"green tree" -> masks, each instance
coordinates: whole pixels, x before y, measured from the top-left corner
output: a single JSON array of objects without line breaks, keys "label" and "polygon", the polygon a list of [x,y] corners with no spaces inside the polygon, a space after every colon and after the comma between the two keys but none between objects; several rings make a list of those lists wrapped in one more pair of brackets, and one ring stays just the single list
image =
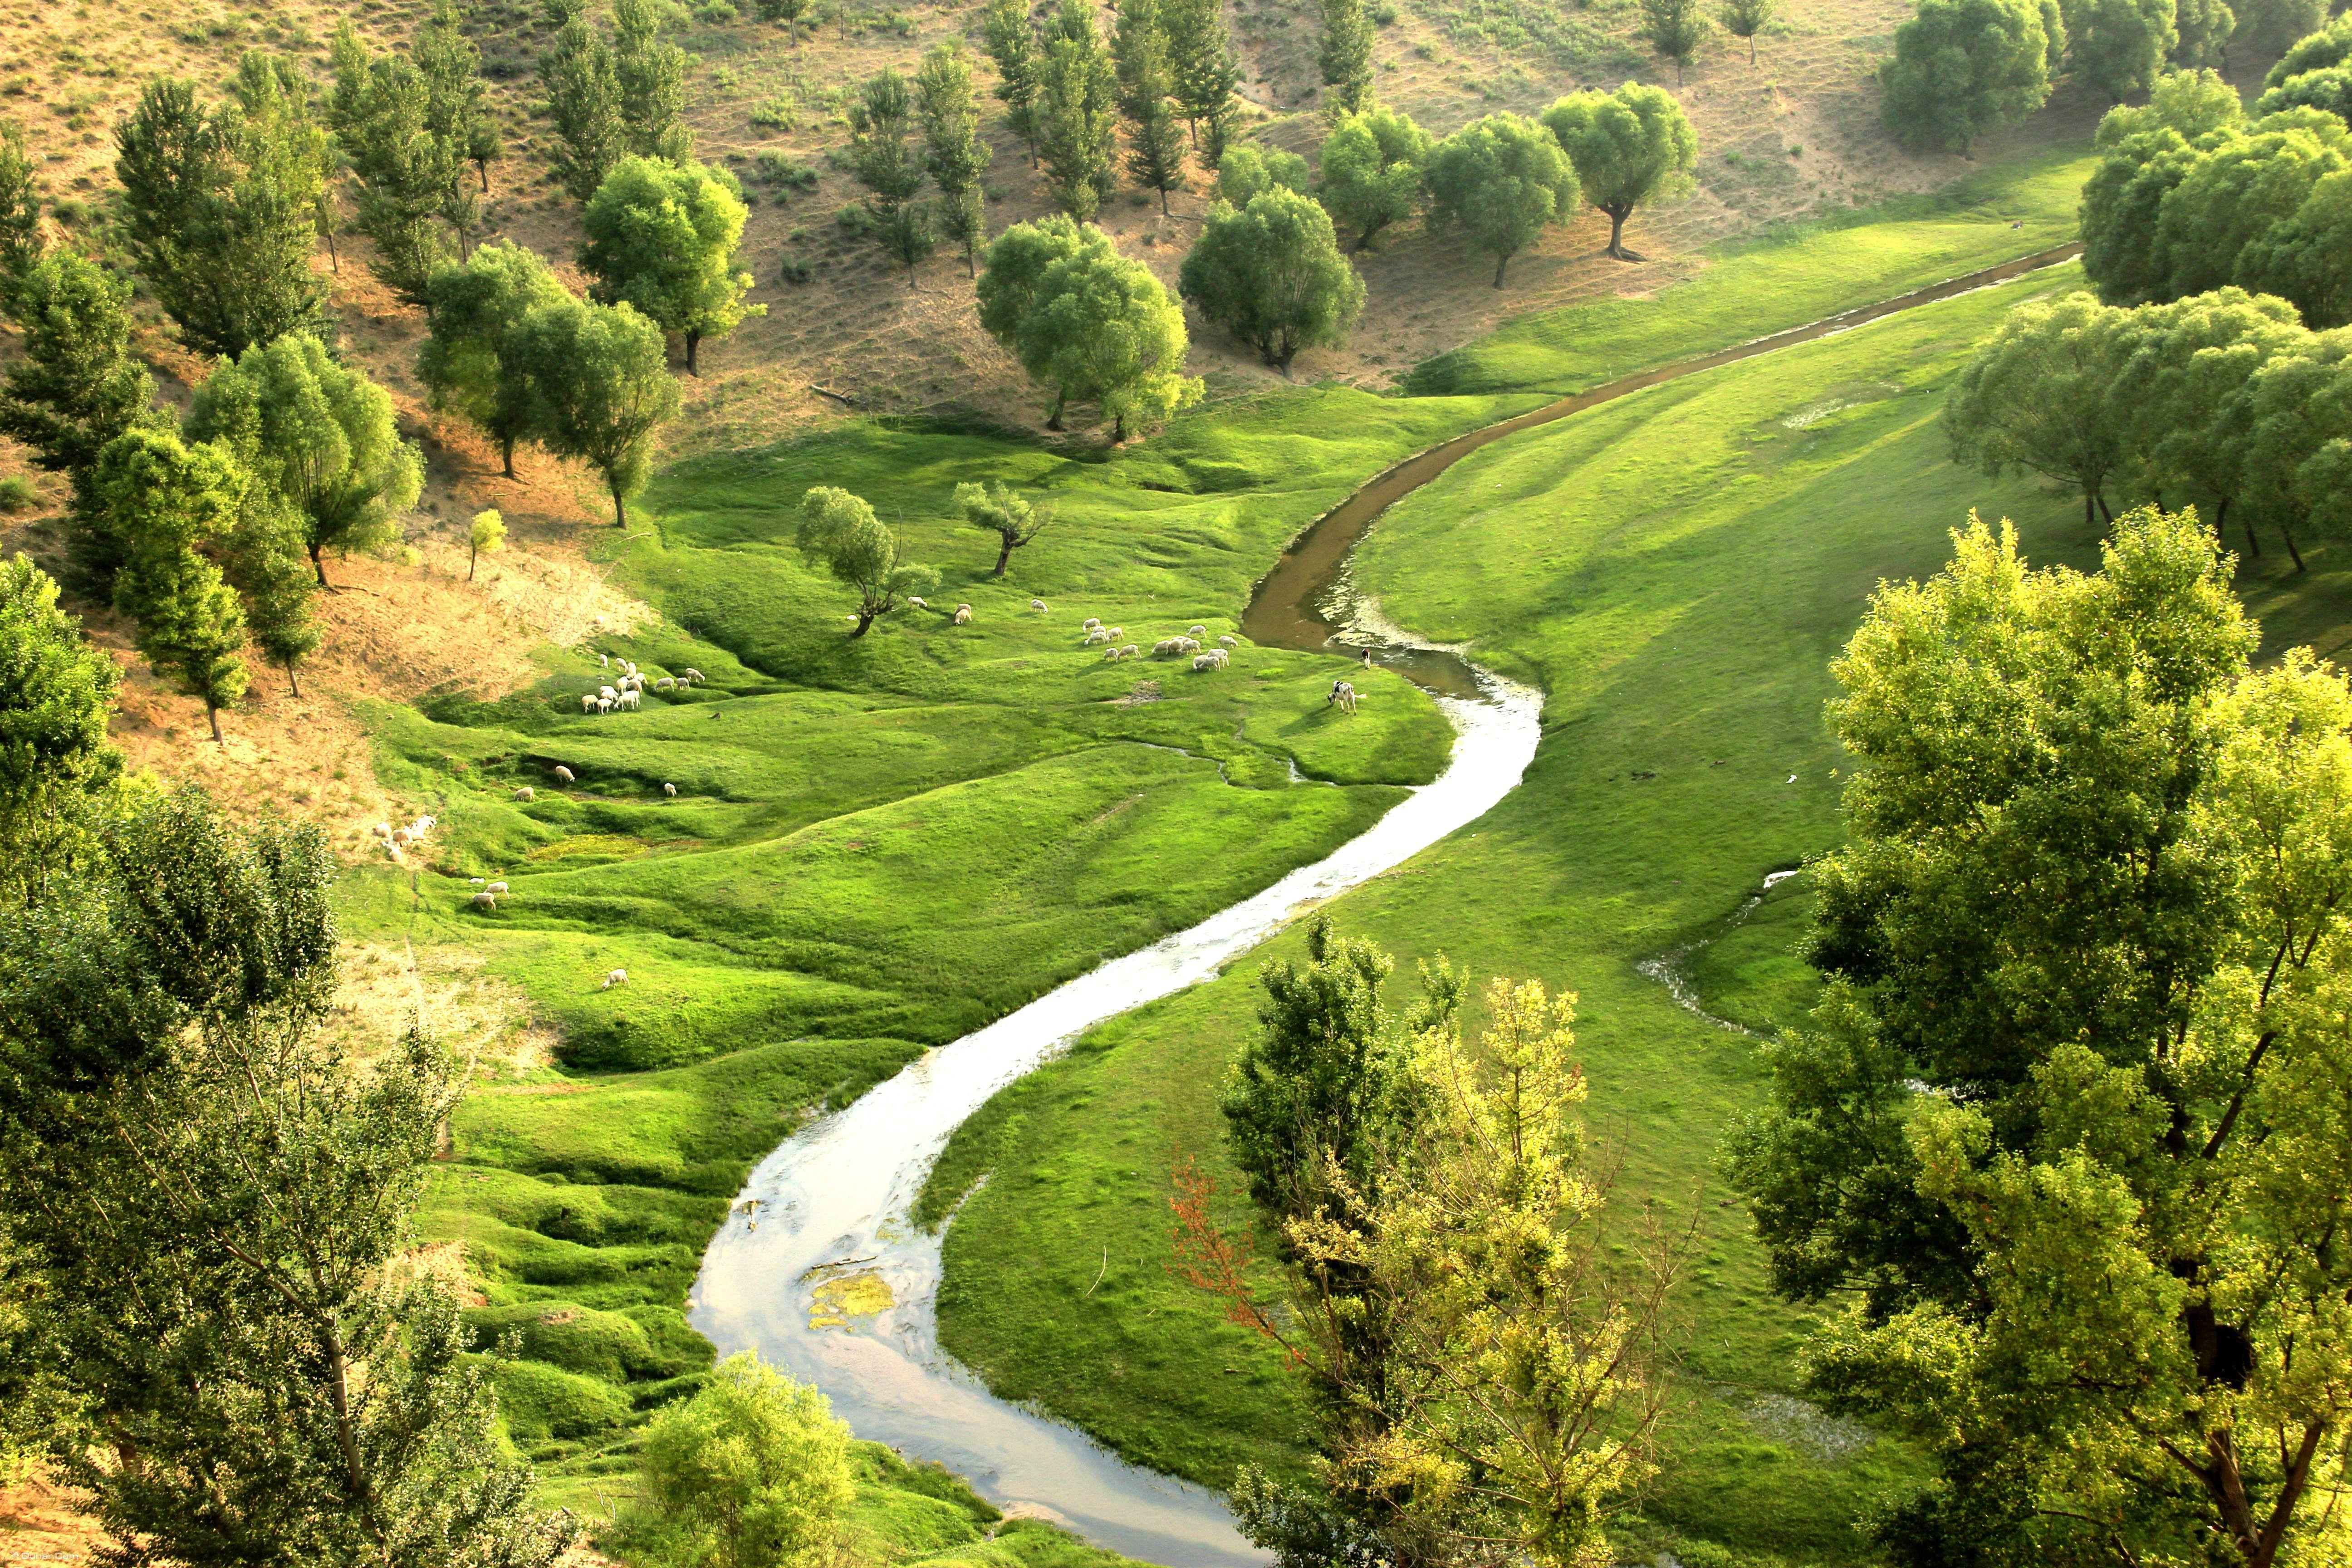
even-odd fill
[{"label": "green tree", "polygon": [[29,447],[38,467],[68,475],[72,488],[68,554],[78,592],[109,601],[125,552],[95,488],[100,453],[117,437],[152,416],[154,384],[131,348],[130,288],[79,255],[63,251],[35,265],[16,290],[9,308],[23,333],[23,350],[0,385],[0,433]]},{"label": "green tree", "polygon": [[1158,424],[1199,398],[1202,384],[1181,374],[1188,346],[1181,310],[1146,266],[1119,257],[1101,230],[1056,216],[1034,224],[1014,225],[997,237],[977,285],[982,325],[1018,357],[1028,375],[1055,395],[1047,427],[1057,430],[1070,401],[1095,402],[1113,423],[1113,443],[1123,440],[1130,427]]},{"label": "green tree", "polygon": [[2063,51],[2064,27],[2055,0],[1920,0],[1916,16],[1895,30],[1895,55],[1881,69],[1885,120],[1898,140],[1914,150],[1950,151],[1965,154],[1984,133],[2022,118],[2041,107],[2049,95],[2053,64]]},{"label": "green tree", "polygon": [[487,509],[474,515],[469,526],[468,536],[469,552],[467,581],[473,581],[479,555],[483,553],[498,553],[505,548],[507,532],[503,515],[497,509]]},{"label": "green tree", "polygon": [[2352,123],[2352,68],[2336,67],[2303,73],[2276,87],[2267,89],[2256,102],[2254,113],[2261,118],[2301,108],[2317,109]]},{"label": "green tree", "polygon": [[[464,29],[454,0],[436,0],[433,16],[417,35],[415,60],[427,83],[428,96],[427,122],[431,134],[458,159],[474,164],[481,193],[488,193],[488,167],[504,156],[503,143],[488,104],[487,87],[480,75],[480,53]],[[454,192],[449,219],[462,233],[472,228],[470,203],[459,203]]]},{"label": "green tree", "polygon": [[1610,216],[1612,227],[1606,253],[1623,261],[1644,259],[1624,249],[1622,225],[1636,207],[1687,193],[1697,152],[1697,137],[1678,103],[1663,89],[1628,80],[1612,94],[1588,92],[1561,97],[1540,117],[1573,165],[1583,200]]},{"label": "green tree", "polygon": [[2130,388],[2121,378],[2122,368],[2138,344],[2139,321],[2131,311],[2103,305],[2079,291],[2057,300],[2032,302],[2015,309],[1961,373],[1946,399],[1942,417],[1955,461],[1990,473],[2030,471],[2081,489],[2087,529],[2108,509],[2106,487],[2124,468],[2131,454]]},{"label": "green tree", "polygon": [[630,151],[630,128],[623,118],[621,89],[610,42],[582,16],[567,21],[538,64],[539,78],[560,144],[550,159],[555,174],[572,197],[584,203],[593,197],[614,165]]},{"label": "green tree", "polygon": [[969,276],[976,276],[977,251],[987,237],[982,183],[992,155],[979,133],[979,119],[971,67],[958,46],[951,42],[933,47],[915,78],[916,108],[924,137],[923,166],[940,193],[937,216],[943,235],[963,253]]},{"label": "green tree", "polygon": [[764,21],[783,23],[787,28],[789,47],[797,47],[797,25],[812,9],[813,0],[757,0],[757,14]]},{"label": "green tree", "polygon": [[[2124,394],[2115,401],[2131,426],[2130,442],[2140,493],[2163,501],[2194,499],[2221,537],[2236,496],[2249,481],[2244,468],[2252,411],[2246,395],[2254,375],[2275,354],[2301,352],[2310,340],[2287,301],[2230,289],[2134,311],[2136,345],[2118,374]],[[2244,515],[2249,552],[2260,556],[2251,510]]]},{"label": "green tree", "polygon": [[596,279],[590,292],[602,304],[625,302],[663,330],[683,335],[688,373],[698,374],[698,348],[703,338],[726,335],[746,317],[764,314],[765,306],[746,306],[742,300],[753,279],[736,264],[748,211],[734,175],[699,163],[631,157],[615,165],[583,215],[582,268]]},{"label": "green tree", "polygon": [[1159,193],[1163,216],[1169,216],[1169,193],[1185,188],[1185,143],[1173,101],[1174,78],[1167,35],[1157,0],[1122,0],[1113,43],[1113,57],[1119,87],[1119,108],[1129,125],[1128,173],[1143,187]]},{"label": "green tree", "polygon": [[1273,188],[1238,210],[1221,203],[1212,209],[1200,237],[1180,268],[1179,294],[1206,319],[1223,327],[1255,349],[1266,364],[1286,374],[1294,356],[1302,348],[1339,345],[1364,305],[1364,284],[1339,250],[1329,216],[1318,203],[1286,190]]},{"label": "green tree", "polygon": [[1028,148],[1033,166],[1038,162],[1038,134],[1034,110],[1041,70],[1038,43],[1027,0],[988,0],[982,21],[983,45],[995,67],[998,79],[992,92],[1006,105],[1008,123]]},{"label": "green tree", "polygon": [[305,549],[320,589],[331,588],[323,573],[322,551],[347,552],[381,548],[397,536],[398,519],[415,504],[422,483],[422,458],[416,448],[401,438],[391,397],[361,371],[336,362],[316,337],[296,334],[248,351],[236,362],[222,362],[195,391],[185,431],[193,442],[217,441],[299,517]]},{"label": "green tree", "polygon": [[449,258],[451,229],[462,242],[477,216],[465,167],[466,144],[436,133],[434,85],[414,61],[398,56],[369,58],[347,22],[336,38],[337,82],[331,98],[336,132],[357,184],[355,227],[375,247],[374,271],[394,298],[412,305],[426,304],[428,279]]},{"label": "green tree", "polygon": [[120,676],[111,659],[85,641],[79,623],[57,608],[58,585],[21,553],[0,563],[0,901],[18,910],[47,897],[87,859],[100,814],[122,773],[122,757],[108,740],[109,719]]},{"label": "green tree", "polygon": [[2324,27],[2329,10],[2327,0],[2238,0],[2239,27],[2237,38],[2257,55],[2292,48],[2294,44]]},{"label": "green tree", "polygon": [[2263,79],[2265,89],[2275,89],[2305,73],[2352,64],[2352,16],[2338,16],[2333,21],[2298,36]]},{"label": "green tree", "polygon": [[282,135],[286,122],[252,120],[233,107],[206,110],[186,81],[166,78],[148,83],[131,114],[116,128],[116,172],[122,189],[119,230],[125,256],[173,320],[189,347],[201,353],[236,354],[287,333],[310,330],[319,321],[325,286],[310,267],[319,208],[308,147],[290,144]]},{"label": "green tree", "polygon": [[1335,115],[1358,113],[1369,107],[1374,78],[1372,24],[1362,0],[1320,0],[1322,31],[1318,52],[1318,63],[1327,111]]},{"label": "green tree", "polygon": [[614,0],[612,52],[619,112],[628,151],[641,157],[686,161],[691,158],[690,140],[683,125],[685,51],[664,36],[667,12],[651,0]]},{"label": "green tree", "polygon": [[0,303],[4,305],[46,253],[46,242],[40,227],[41,196],[21,129],[12,121],[0,121]]},{"label": "green tree", "polygon": [[2179,298],[2234,283],[2263,292],[2270,280],[2254,274],[2254,266],[2274,254],[2267,242],[2280,227],[2292,222],[2324,177],[2352,166],[2352,128],[2328,115],[2304,109],[2260,121],[2233,137],[2209,139],[2200,155],[2160,202],[2155,247],[2166,265],[2162,299]]},{"label": "green tree", "polygon": [[2150,89],[2148,101],[2142,105],[2117,105],[2102,116],[2094,141],[2103,152],[2120,148],[2134,138],[2172,131],[2189,142],[2214,132],[2234,128],[2242,122],[2245,111],[2238,92],[2215,69],[2202,68],[2168,71],[2158,76]]},{"label": "green tree", "polygon": [[572,297],[540,257],[511,242],[500,241],[478,247],[465,265],[436,272],[428,287],[427,335],[418,353],[417,373],[437,409],[454,410],[498,443],[505,478],[517,478],[512,461],[517,442],[533,437],[539,406],[519,337],[523,324],[534,310],[571,301]]},{"label": "green tree", "polygon": [[2074,0],[2061,8],[2067,39],[2066,62],[2074,77],[2117,103],[2148,90],[2178,46],[2177,0]]},{"label": "green tree", "polygon": [[330,126],[321,122],[319,101],[307,69],[290,58],[249,49],[241,58],[233,89],[238,108],[250,123],[265,128],[264,142],[269,148],[273,175],[291,205],[309,205],[315,237],[327,240],[331,266],[340,270],[335,237],[340,220],[334,195],[339,162]]},{"label": "green tree", "polygon": [[2148,510],[2119,518],[2097,574],[2028,569],[2012,535],[1973,521],[1933,582],[1884,586],[1835,668],[1832,724],[1855,765],[1845,788],[1848,845],[1814,865],[1821,894],[1812,959],[1832,984],[1811,1025],[1766,1047],[1772,1101],[1736,1131],[1727,1155],[1785,1293],[1806,1300],[1851,1288],[1858,1299],[1808,1352],[1809,1382],[1834,1409],[1889,1421],[1936,1457],[1940,1482],[1897,1506],[1882,1529],[1906,1563],[2238,1562],[2257,1568],[2332,1552],[2352,1352],[2336,1313],[2347,1266],[2329,1239],[2344,1223],[2347,1089],[2340,900],[2352,885],[2344,820],[2352,703],[2341,676],[2298,652],[2257,674],[2248,663],[2258,640],[2202,522]]},{"label": "green tree", "polygon": [[2352,254],[2352,170],[2340,169],[2318,178],[2293,215],[2249,242],[2233,274],[2248,288],[2278,295],[2293,302],[2308,326],[2319,331],[2352,325],[2352,268],[2345,259]]},{"label": "green tree", "polygon": [[1535,240],[1544,227],[1571,213],[1580,199],[1577,175],[1556,139],[1538,123],[1517,115],[1496,113],[1469,124],[1433,147],[1423,166],[1424,184],[1430,197],[1429,224],[1433,229],[1456,233],[1473,247],[1496,258],[1495,288],[1501,288],[1508,258]]},{"label": "green tree", "polygon": [[934,586],[939,582],[936,569],[903,561],[896,534],[877,519],[868,502],[839,488],[819,486],[804,493],[795,541],[803,557],[859,595],[851,638],[863,637],[877,617],[900,608],[906,597]]},{"label": "green tree", "polygon": [[1749,43],[1751,68],[1757,63],[1756,39],[1759,35],[1773,26],[1779,18],[1780,7],[1780,0],[1722,0],[1716,19],[1727,34]]},{"label": "green tree", "polygon": [[2237,466],[2241,499],[2252,514],[2278,526],[2298,574],[2306,568],[2294,541],[2294,529],[2307,521],[2341,538],[2352,531],[2352,331],[2341,330],[2312,335],[2285,352],[2274,353],[2249,378],[2226,426],[2242,443]]},{"label": "green tree", "polygon": [[568,301],[533,310],[518,334],[519,356],[536,395],[539,437],[554,455],[587,463],[600,473],[614,503],[615,527],[626,527],[626,498],[643,485],[656,432],[678,411],[679,393],[667,369],[666,343],[660,328],[625,303],[610,306]]},{"label": "green tree", "polygon": [[1709,23],[1699,0],[1640,0],[1639,37],[1659,56],[1673,62],[1676,70],[1678,87],[1682,86],[1685,68],[1707,38]]},{"label": "green tree", "polygon": [[[2084,186],[2081,209],[2085,277],[2104,301],[2116,305],[2133,305],[2168,299],[2169,258],[2160,238],[2158,219],[2165,200],[2196,164],[2200,155],[2180,133],[2160,125],[2154,130],[2127,136],[2111,148]],[[2111,110],[2109,118],[2130,110]]]},{"label": "green tree", "polygon": [[1235,92],[1242,76],[1224,19],[1221,0],[1162,0],[1161,19],[1168,35],[1178,109],[1191,129],[1193,143],[1204,168],[1219,167],[1238,120]]},{"label": "green tree", "polygon": [[851,106],[851,164],[856,178],[870,192],[866,205],[870,226],[886,255],[906,268],[908,289],[915,288],[915,266],[934,248],[929,209],[919,199],[924,179],[923,159],[914,142],[914,100],[898,71],[887,68],[866,83],[858,100]]},{"label": "green tree", "polygon": [[267,659],[285,670],[292,696],[300,697],[297,667],[323,639],[314,615],[316,584],[306,553],[307,540],[302,517],[265,485],[249,485],[236,526],[216,547],[226,576],[242,600],[250,639]]},{"label": "green tree", "polygon": [[1257,195],[1276,188],[1306,195],[1311,184],[1309,164],[1297,153],[1252,142],[1242,142],[1227,147],[1217,165],[1216,195],[1220,200],[1237,208],[1245,206]]},{"label": "green tree", "polygon": [[2174,12],[2174,43],[2169,61],[2177,67],[2192,69],[2218,68],[2225,62],[2227,44],[2236,26],[2236,15],[2226,0],[2177,0]]},{"label": "green tree", "polygon": [[114,531],[126,546],[126,558],[115,580],[115,605],[136,622],[135,646],[155,672],[183,694],[204,701],[215,742],[225,745],[218,717],[219,709],[235,705],[247,689],[246,622],[236,595],[199,548],[233,531],[251,480],[226,448],[209,442],[190,446],[168,432],[136,428],[110,443],[102,456],[97,480]]},{"label": "green tree", "polygon": [[1087,0],[1063,0],[1044,42],[1034,114],[1038,151],[1049,195],[1063,211],[1081,223],[1089,220],[1114,188],[1113,159],[1116,149],[1117,79],[1114,65],[1097,33],[1092,6]]},{"label": "green tree", "polygon": [[1377,106],[1366,111],[1339,118],[1326,137],[1319,152],[1320,198],[1336,221],[1355,231],[1351,250],[1363,251],[1379,233],[1393,224],[1409,219],[1417,208],[1421,191],[1421,165],[1430,151],[1431,138],[1417,123],[1399,111]]},{"label": "green tree", "polygon": [[1001,578],[1006,574],[1013,552],[1034,541],[1045,528],[1048,519],[1038,517],[1025,498],[999,481],[959,483],[953,498],[968,526],[992,532],[998,538],[1000,553],[990,575]]},{"label": "green tree", "polygon": [[[163,1561],[545,1568],[570,1544],[570,1521],[530,1510],[530,1470],[503,1457],[488,1368],[468,1355],[457,1302],[400,1268],[441,1125],[460,1097],[460,1068],[416,1038],[362,1068],[318,1030],[331,1000],[333,856],[315,827],[269,827],[241,837],[193,789],[154,802],[110,828],[103,872],[9,932],[0,1038],[10,1068],[1,1179],[16,1236],[48,1279],[58,1338],[108,1443],[68,1446],[61,1459],[104,1529]],[[72,950],[47,964],[25,963],[48,942]]]},{"label": "green tree", "polygon": [[850,1433],[818,1391],[777,1373],[747,1353],[722,1362],[694,1398],[667,1406],[647,1427],[639,1459],[649,1516],[632,1522],[660,1561],[688,1561],[712,1568],[824,1568],[835,1560],[837,1521],[855,1496]]}]

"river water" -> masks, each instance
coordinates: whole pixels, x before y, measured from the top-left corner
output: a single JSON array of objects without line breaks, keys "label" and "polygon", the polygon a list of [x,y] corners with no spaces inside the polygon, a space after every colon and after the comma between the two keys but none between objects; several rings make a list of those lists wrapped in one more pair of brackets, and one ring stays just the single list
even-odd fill
[{"label": "river water", "polygon": [[1214,976],[1307,909],[1383,872],[1482,816],[1519,783],[1539,740],[1540,693],[1479,668],[1453,651],[1363,631],[1350,613],[1347,556],[1381,512],[1482,445],[1641,388],[1818,337],[2065,260],[2081,247],[2068,245],[1714,354],[1624,378],[1446,442],[1381,473],[1300,536],[1259,584],[1242,627],[1259,646],[1361,649],[1431,690],[1457,734],[1447,769],[1329,857],[1156,944],[1103,964],[987,1026],[928,1053],[854,1103],[796,1131],[758,1166],[707,1253],[689,1302],[689,1319],[723,1356],[748,1350],[823,1392],[856,1435],[958,1471],[1001,1509],[1052,1520],[1111,1550],[1172,1568],[1238,1568],[1265,1557],[1239,1536],[1219,1495],[1124,1462],[1074,1428],[998,1399],[939,1348],[935,1308],[941,1241],[912,1225],[908,1211],[950,1133],[996,1091],[1049,1059],[1088,1026]]}]

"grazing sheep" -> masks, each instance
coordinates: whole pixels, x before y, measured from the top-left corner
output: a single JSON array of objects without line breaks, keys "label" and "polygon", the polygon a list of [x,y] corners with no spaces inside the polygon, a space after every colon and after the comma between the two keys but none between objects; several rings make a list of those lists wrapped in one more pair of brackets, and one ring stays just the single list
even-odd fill
[{"label": "grazing sheep", "polygon": [[396,863],[405,863],[402,849],[396,845],[387,840],[383,842],[383,847],[388,858]]},{"label": "grazing sheep", "polygon": [[1220,635],[1217,640],[1220,646],[1231,649],[1238,649],[1241,645],[1239,639],[1231,634]]},{"label": "grazing sheep", "polygon": [[1221,663],[1212,653],[1202,653],[1195,656],[1192,661],[1192,668],[1196,674],[1218,668]]},{"label": "grazing sheep", "polygon": [[1030,602],[1030,608],[1034,611],[1040,613],[1047,613],[1047,605],[1041,599],[1034,598]]},{"label": "grazing sheep", "polygon": [[671,690],[676,687],[677,683],[674,678],[666,676],[661,678],[655,682],[655,689],[662,691]]},{"label": "grazing sheep", "polygon": [[1122,659],[1140,657],[1140,652],[1139,646],[1134,644],[1128,644],[1123,646],[1117,650]]},{"label": "grazing sheep", "polygon": [[1103,626],[1100,617],[1089,617],[1082,623],[1080,629],[1082,633],[1094,630]]},{"label": "grazing sheep", "polygon": [[389,825],[382,822],[373,826],[369,831],[372,835],[381,838],[389,839],[392,830]]},{"label": "grazing sheep", "polygon": [[478,887],[484,885],[486,879],[479,877],[468,878],[469,884]]},{"label": "grazing sheep", "polygon": [[704,681],[706,678],[698,668],[688,667],[681,672],[684,679],[688,685],[700,683]]},{"label": "grazing sheep", "polygon": [[1200,652],[1202,645],[1197,640],[1188,636],[1175,639],[1178,645],[1178,653],[1182,656]]},{"label": "grazing sheep", "polygon": [[1122,652],[1120,648],[1113,647],[1105,648],[1103,658],[1105,662],[1118,662],[1122,658]]},{"label": "grazing sheep", "polygon": [[1120,640],[1124,636],[1124,626],[1112,626],[1108,629],[1108,637],[1115,642]]},{"label": "grazing sheep", "polygon": [[393,830],[389,837],[391,844],[396,848],[404,849],[414,842],[416,836],[404,826]]},{"label": "grazing sheep", "polygon": [[670,798],[675,798],[677,793],[677,788],[674,783],[665,782],[662,786],[663,793],[666,799]]},{"label": "grazing sheep", "polygon": [[437,817],[428,814],[420,816],[416,820],[416,826],[421,830],[428,830],[437,825]]},{"label": "grazing sheep", "polygon": [[906,602],[909,607],[918,608],[928,608],[928,601],[923,597],[912,595],[908,595]]},{"label": "grazing sheep", "polygon": [[496,907],[496,900],[488,890],[473,894],[469,901],[473,907],[487,910],[494,910]]},{"label": "grazing sheep", "polygon": [[509,892],[509,884],[502,880],[488,883],[484,889],[486,893],[493,895],[503,895]]},{"label": "grazing sheep", "polygon": [[1344,680],[1336,680],[1330,693],[1327,698],[1327,706],[1336,703],[1344,713],[1354,714],[1357,710],[1357,693],[1352,684]]},{"label": "grazing sheep", "polygon": [[566,766],[558,763],[552,770],[555,776],[562,782],[568,784],[576,782],[576,775]]},{"label": "grazing sheep", "polygon": [[530,786],[522,786],[516,789],[513,793],[512,799],[520,802],[530,802],[535,800],[535,790]]},{"label": "grazing sheep", "polygon": [[596,694],[591,693],[583,694],[581,700],[583,713],[593,712],[598,699]]},{"label": "grazing sheep", "polygon": [[637,667],[631,661],[625,659],[622,661],[625,673],[633,676],[637,673]]},{"label": "grazing sheep", "polygon": [[1087,633],[1084,641],[1085,646],[1094,646],[1113,640],[1108,628],[1097,627]]},{"label": "grazing sheep", "polygon": [[1176,638],[1164,638],[1156,643],[1152,653],[1157,657],[1171,656],[1177,652],[1181,639]]},{"label": "grazing sheep", "polygon": [[1196,639],[1204,639],[1207,636],[1205,627],[1201,625],[1193,625],[1188,628],[1188,635]]},{"label": "grazing sheep", "polygon": [[634,688],[622,694],[617,705],[634,711],[638,710],[640,705],[641,693]]},{"label": "grazing sheep", "polygon": [[597,695],[609,700],[616,698],[618,694],[618,690],[616,687],[608,684],[600,687]]},{"label": "grazing sheep", "polygon": [[606,973],[599,987],[600,990],[606,990],[627,982],[628,977],[625,969],[616,968]]},{"label": "grazing sheep", "polygon": [[952,616],[952,624],[960,626],[969,624],[972,618],[972,612],[969,605],[961,605]]},{"label": "grazing sheep", "polygon": [[599,658],[600,668],[609,668],[609,656],[600,651]]},{"label": "grazing sheep", "polygon": [[595,710],[600,716],[609,713],[617,701],[617,698],[610,698],[600,696],[595,700],[596,703]]}]

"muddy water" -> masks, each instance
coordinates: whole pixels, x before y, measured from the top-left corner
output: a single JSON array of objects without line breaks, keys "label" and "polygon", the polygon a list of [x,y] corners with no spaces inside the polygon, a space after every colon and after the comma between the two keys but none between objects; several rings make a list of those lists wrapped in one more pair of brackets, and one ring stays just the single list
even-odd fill
[{"label": "muddy water", "polygon": [[996,1398],[939,1348],[934,1302],[941,1271],[940,1240],[913,1227],[908,1210],[950,1134],[999,1089],[1036,1068],[1087,1026],[1210,978],[1310,906],[1376,876],[1485,814],[1517,784],[1537,749],[1541,694],[1486,672],[1450,651],[1350,625],[1346,554],[1379,513],[1479,446],[1638,389],[1814,338],[2068,258],[2071,245],[1706,357],[1628,377],[1441,445],[1382,473],[1305,532],[1257,588],[1243,626],[1258,645],[1358,650],[1430,689],[1458,734],[1447,770],[1336,853],[1184,931],[1098,967],[988,1026],[930,1052],[854,1103],[797,1131],[759,1165],[706,1256],[690,1302],[690,1320],[725,1355],[748,1349],[823,1390],[857,1435],[949,1466],[1007,1511],[1047,1517],[1112,1550],[1174,1568],[1233,1568],[1264,1560],[1239,1534],[1218,1495],[1125,1463],[1075,1429]]}]

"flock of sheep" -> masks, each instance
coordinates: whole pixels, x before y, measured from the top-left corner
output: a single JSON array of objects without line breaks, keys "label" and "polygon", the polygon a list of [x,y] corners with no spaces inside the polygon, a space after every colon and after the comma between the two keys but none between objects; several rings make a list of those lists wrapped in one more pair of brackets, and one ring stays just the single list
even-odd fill
[{"label": "flock of sheep", "polygon": [[[1193,672],[1203,673],[1227,667],[1233,651],[1242,647],[1239,639],[1229,634],[1217,637],[1215,648],[1205,647],[1206,627],[1196,624],[1181,634],[1159,640],[1152,648],[1153,657],[1174,658],[1191,657]],[[1120,643],[1126,633],[1123,626],[1105,626],[1098,617],[1088,617],[1079,627],[1083,647],[1105,645],[1104,661],[1114,663],[1142,656],[1139,644]],[[1042,601],[1032,600],[1032,607],[1043,613],[1045,607]]]},{"label": "flock of sheep", "polygon": [[[597,692],[583,694],[581,699],[583,714],[603,715],[617,710],[636,710],[648,684],[633,661],[620,660],[623,672],[612,684],[602,685]],[[688,667],[676,676],[662,676],[651,683],[651,690],[663,691],[688,688],[706,680],[700,670]],[[610,656],[599,653],[600,668],[610,668]]]},{"label": "flock of sheep", "polygon": [[430,815],[421,815],[414,823],[396,827],[383,822],[373,825],[370,830],[371,836],[383,846],[388,858],[397,863],[404,862],[405,850],[422,840],[437,823],[437,818]]}]

